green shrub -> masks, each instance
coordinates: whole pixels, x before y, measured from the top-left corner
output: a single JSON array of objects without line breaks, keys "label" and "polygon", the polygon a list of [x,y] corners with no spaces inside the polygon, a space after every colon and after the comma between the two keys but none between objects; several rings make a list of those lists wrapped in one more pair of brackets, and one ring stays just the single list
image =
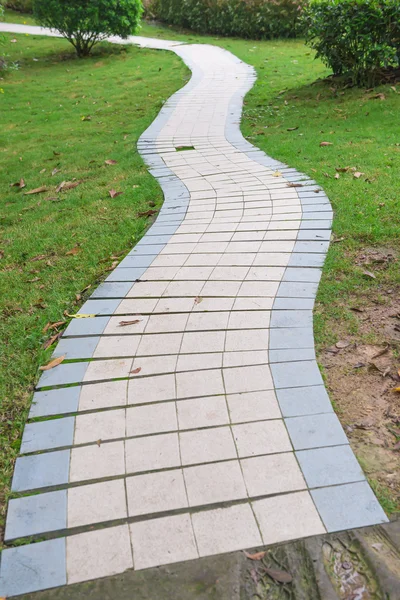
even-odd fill
[{"label": "green shrub", "polygon": [[87,56],[95,44],[109,36],[116,35],[125,38],[134,33],[139,27],[142,10],[141,0],[33,0],[33,15],[40,25],[54,29],[60,33],[73,44],[79,57]]},{"label": "green shrub", "polygon": [[400,60],[400,0],[311,0],[303,15],[307,43],[317,51],[317,56],[338,75],[350,75],[354,84],[371,86],[378,82],[384,68],[399,66]]},{"label": "green shrub", "polygon": [[33,7],[33,0],[6,0],[5,5],[7,8],[23,13],[32,13]]},{"label": "green shrub", "polygon": [[210,33],[256,39],[269,39],[279,37],[295,37],[299,30],[299,19],[302,7],[306,4],[306,0],[149,0],[146,4],[146,14],[167,23],[202,33]]}]

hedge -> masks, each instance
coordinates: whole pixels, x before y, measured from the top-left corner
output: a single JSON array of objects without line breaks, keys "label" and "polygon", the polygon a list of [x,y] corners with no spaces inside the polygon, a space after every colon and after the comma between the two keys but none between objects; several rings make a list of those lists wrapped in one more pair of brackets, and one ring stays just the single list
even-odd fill
[{"label": "hedge", "polygon": [[147,15],[166,23],[203,33],[218,34],[225,36],[236,36],[244,38],[261,39],[268,39],[280,37],[286,38],[295,37],[299,32],[299,18],[306,0],[150,0],[145,3]]},{"label": "hedge", "polygon": [[317,52],[316,56],[332,69],[334,74],[351,76],[354,84],[371,86],[380,80],[384,70],[400,67],[400,0],[311,0],[304,12],[303,20],[306,33],[306,42]]}]

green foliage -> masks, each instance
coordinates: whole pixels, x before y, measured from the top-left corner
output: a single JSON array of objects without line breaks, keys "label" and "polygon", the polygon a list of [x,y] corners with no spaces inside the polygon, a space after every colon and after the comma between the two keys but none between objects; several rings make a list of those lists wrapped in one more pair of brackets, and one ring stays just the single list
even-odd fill
[{"label": "green foliage", "polygon": [[201,33],[210,33],[256,39],[268,39],[280,37],[288,38],[296,36],[299,32],[299,18],[306,0],[150,0],[146,9],[147,15],[155,17],[164,22],[184,28],[188,28]]},{"label": "green foliage", "polygon": [[32,13],[33,9],[33,0],[6,0],[5,5],[5,7],[14,10],[18,12],[27,13]]},{"label": "green foliage", "polygon": [[354,84],[371,86],[378,81],[384,68],[400,66],[400,0],[312,0],[304,12],[303,19],[307,43],[317,51],[317,56],[338,75],[351,75]]},{"label": "green foliage", "polygon": [[34,16],[40,25],[57,30],[74,46],[79,57],[87,56],[96,43],[110,36],[115,35],[125,38],[136,32],[139,27],[142,10],[141,0],[33,0],[33,8]]}]

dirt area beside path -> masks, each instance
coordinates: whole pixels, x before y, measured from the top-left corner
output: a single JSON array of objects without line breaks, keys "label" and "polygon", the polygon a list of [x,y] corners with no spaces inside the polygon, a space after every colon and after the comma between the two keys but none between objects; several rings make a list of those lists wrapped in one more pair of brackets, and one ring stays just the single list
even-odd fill
[{"label": "dirt area beside path", "polygon": [[318,358],[323,371],[332,402],[349,438],[352,447],[386,511],[391,515],[400,509],[400,316],[400,289],[387,290],[384,297],[359,299],[350,306],[358,322],[357,333],[351,334],[340,333],[340,340],[334,345],[320,350]]}]

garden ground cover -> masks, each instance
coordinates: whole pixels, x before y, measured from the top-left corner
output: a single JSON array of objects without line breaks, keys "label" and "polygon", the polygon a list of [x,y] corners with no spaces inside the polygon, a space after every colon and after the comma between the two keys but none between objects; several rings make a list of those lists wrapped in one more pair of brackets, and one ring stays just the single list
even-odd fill
[{"label": "garden ground cover", "polygon": [[[44,364],[54,347],[44,351],[43,343],[58,332],[57,328],[42,332],[48,323],[68,320],[64,313],[75,313],[85,298],[142,236],[151,220],[138,214],[159,208],[163,194],[135,150],[137,139],[157,115],[162,105],[188,78],[187,68],[171,53],[103,44],[90,59],[79,60],[74,57],[73,49],[65,40],[19,35],[8,35],[17,41],[6,46],[10,59],[20,64],[19,71],[8,72],[0,83],[0,206],[0,431],[0,501],[2,522],[15,457],[18,452],[22,431],[39,365]],[[57,193],[56,188],[62,181],[79,182],[77,186]],[[23,178],[26,188],[9,187]],[[46,192],[29,195],[24,193],[43,187]],[[122,193],[111,199],[110,190]],[[117,164],[105,164],[106,160],[115,160]]]},{"label": "garden ground cover", "polygon": [[[399,438],[399,395],[391,391],[397,384],[400,338],[398,328],[400,277],[397,259],[399,251],[399,192],[400,134],[396,121],[400,106],[399,87],[392,84],[367,91],[341,87],[341,82],[322,81],[329,73],[301,41],[257,42],[194,35],[144,23],[141,35],[221,45],[257,68],[258,81],[246,98],[242,129],[247,138],[270,155],[315,178],[329,196],[335,210],[334,237],[320,286],[314,322],[320,362],[330,393],[351,443],[388,513],[398,510],[400,493],[396,448]],[[92,287],[114,260],[110,256],[122,255],[138,240],[145,227],[143,220],[132,222],[138,210],[148,208],[148,201],[161,202],[161,193],[133,151],[135,140],[157,113],[161,97],[165,99],[182,84],[186,72],[172,54],[156,54],[151,79],[139,80],[119,104],[120,115],[110,119],[104,99],[113,104],[122,87],[133,84],[126,71],[137,68],[139,51],[142,78],[150,52],[118,49],[82,62],[73,60],[64,41],[17,37],[11,53],[25,56],[20,71],[7,76],[0,102],[7,101],[9,87],[24,95],[18,112],[8,113],[7,138],[17,137],[9,146],[12,166],[3,189],[23,176],[29,189],[67,178],[85,178],[85,183],[60,195],[61,202],[44,201],[40,196],[21,196],[25,190],[10,189],[3,211],[8,231],[3,224],[5,288],[11,311],[4,324],[3,334],[8,336],[3,372],[13,389],[5,415],[5,441],[12,439],[4,451],[3,485],[7,488],[37,367],[46,357],[39,347],[46,338],[41,332],[45,323],[62,319],[63,310],[74,311],[75,295],[91,283]],[[35,85],[37,95],[44,84],[55,121],[45,114],[33,115],[38,129],[32,131],[27,111]],[[139,202],[134,208],[130,194],[107,199],[107,191],[122,182],[122,177]],[[102,178],[90,204],[93,213],[87,224],[87,201],[94,188],[89,175],[95,164],[89,161],[98,160],[96,171]],[[28,238],[28,257],[50,253],[46,260],[29,263],[27,257],[7,263],[15,250],[19,257]],[[70,57],[65,63],[54,58],[54,49]],[[51,177],[49,172],[63,163],[66,170]],[[118,160],[117,165],[106,167],[103,163],[108,157]],[[24,162],[32,168],[36,178],[28,177]],[[141,107],[141,111],[132,110],[132,97]],[[28,314],[34,304],[48,304],[47,308],[34,307],[34,313]],[[17,232],[11,245],[7,243],[15,226]],[[100,98],[103,102],[100,116],[95,111]],[[90,138],[85,128],[97,125]],[[65,256],[66,252],[79,246],[76,254]],[[155,85],[164,87],[156,99]],[[97,261],[109,258],[100,270]],[[140,86],[147,86],[146,95],[139,92]],[[36,148],[29,149],[30,140],[35,139]],[[31,152],[40,154],[34,164]],[[387,352],[373,357],[388,345]],[[65,94],[70,101],[66,112]],[[321,141],[333,144],[321,147]],[[356,170],[336,171],[348,167]]]}]

